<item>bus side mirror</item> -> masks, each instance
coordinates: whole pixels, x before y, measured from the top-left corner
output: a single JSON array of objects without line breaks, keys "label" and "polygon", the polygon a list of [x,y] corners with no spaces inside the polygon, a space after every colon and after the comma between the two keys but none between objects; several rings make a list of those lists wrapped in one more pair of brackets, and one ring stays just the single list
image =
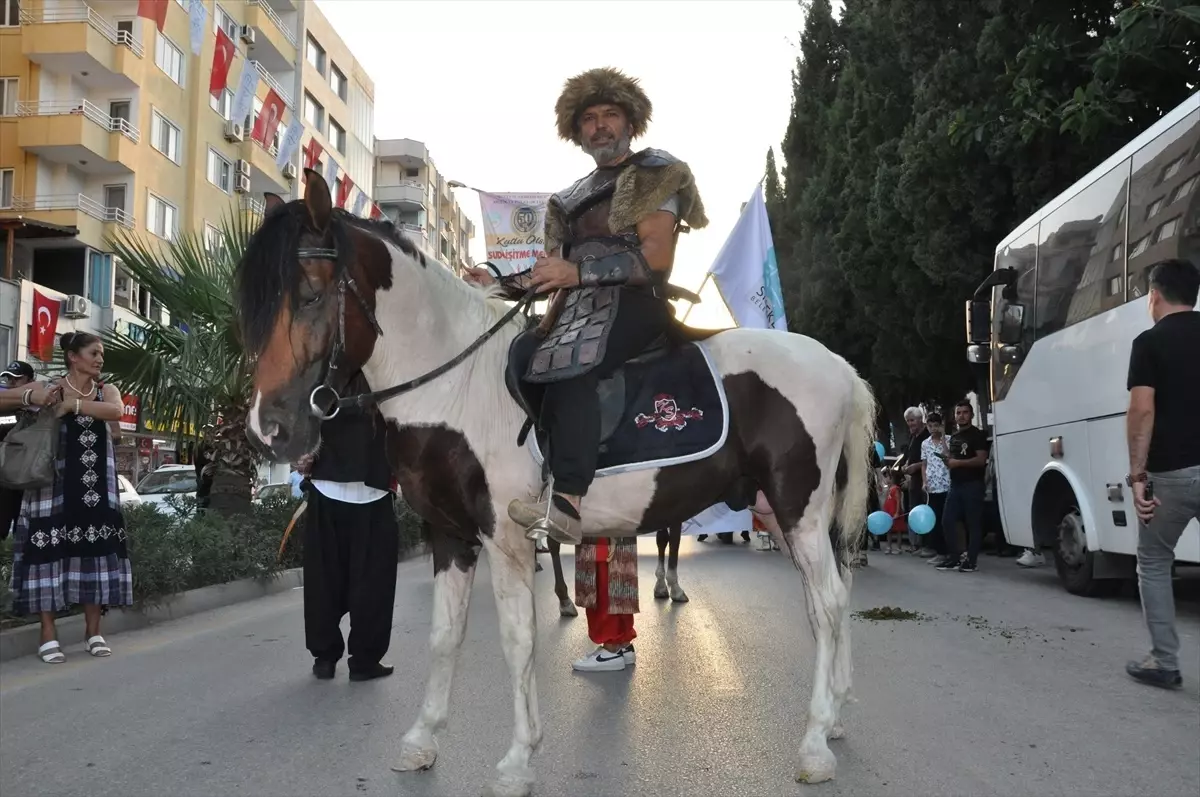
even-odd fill
[{"label": "bus side mirror", "polygon": [[990,302],[986,300],[973,300],[967,300],[966,307],[967,332],[968,342],[972,344],[982,344],[990,342]]},{"label": "bus side mirror", "polygon": [[968,346],[967,355],[968,362],[975,364],[985,364],[989,362],[990,358],[990,346],[983,344],[973,344]]},{"label": "bus side mirror", "polygon": [[1021,343],[1023,339],[1025,306],[1019,303],[1011,303],[1005,305],[1001,316],[998,335],[999,343],[1003,345],[1016,345]]},{"label": "bus side mirror", "polygon": [[1023,360],[1023,354],[1021,348],[1015,345],[1002,345],[999,350],[999,356],[1000,362],[1004,365],[1017,365]]}]

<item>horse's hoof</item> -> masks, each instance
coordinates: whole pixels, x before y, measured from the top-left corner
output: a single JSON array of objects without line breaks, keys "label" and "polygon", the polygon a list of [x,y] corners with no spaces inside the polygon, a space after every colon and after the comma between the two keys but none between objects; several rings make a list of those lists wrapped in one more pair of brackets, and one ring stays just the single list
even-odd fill
[{"label": "horse's hoof", "polygon": [[565,617],[574,617],[578,616],[578,611],[574,604],[568,600],[565,600],[560,603],[560,616]]},{"label": "horse's hoof", "polygon": [[836,764],[836,759],[832,752],[827,749],[816,754],[801,755],[795,778],[797,782],[812,784],[820,783],[832,780],[835,776]]},{"label": "horse's hoof", "polygon": [[681,588],[669,595],[672,601],[678,603],[684,603],[689,602],[689,598]]},{"label": "horse's hoof", "polygon": [[529,797],[532,793],[533,779],[532,774],[521,776],[505,774],[500,776],[485,787],[483,791],[484,797]]},{"label": "horse's hoof", "polygon": [[670,597],[669,591],[665,585],[661,587],[656,586],[653,594],[655,599],[666,599]]},{"label": "horse's hoof", "polygon": [[403,772],[424,771],[432,767],[436,760],[438,753],[436,741],[432,747],[421,747],[405,744],[403,746],[398,760],[391,767],[392,771]]},{"label": "horse's hoof", "polygon": [[839,740],[844,739],[846,734],[844,726],[840,723],[836,723],[833,727],[828,736],[829,740]]}]

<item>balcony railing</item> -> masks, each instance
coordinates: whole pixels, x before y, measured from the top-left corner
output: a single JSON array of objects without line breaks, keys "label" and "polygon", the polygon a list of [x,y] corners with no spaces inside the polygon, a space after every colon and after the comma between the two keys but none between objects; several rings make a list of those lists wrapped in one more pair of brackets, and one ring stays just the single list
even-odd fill
[{"label": "balcony railing", "polygon": [[82,115],[106,130],[121,133],[135,143],[140,142],[140,131],[127,120],[110,116],[86,98],[79,100],[61,100],[23,101],[17,103],[17,116],[26,116]]},{"label": "balcony railing", "polygon": [[281,19],[271,6],[266,0],[248,0],[248,5],[256,6],[260,8],[271,20],[293,47],[298,46],[295,34],[289,29],[285,25]]},{"label": "balcony railing", "polygon": [[293,109],[293,102],[290,94],[260,62],[256,61],[251,62],[267,85],[273,89],[282,98],[289,109]]},{"label": "balcony railing", "polygon": [[111,208],[92,198],[81,194],[37,195],[33,197],[13,197],[13,210],[20,212],[75,210],[105,223],[115,223],[130,229],[134,227],[134,218],[121,208]]},{"label": "balcony railing", "polygon": [[110,22],[88,5],[84,4],[80,7],[40,8],[33,9],[21,8],[20,17],[22,24],[46,24],[76,22],[85,22],[116,46],[125,46],[139,57],[144,57],[144,49],[131,32],[119,30]]},{"label": "balcony railing", "polygon": [[244,210],[249,211],[258,215],[263,215],[265,211],[265,204],[260,200],[248,195],[242,195],[240,198],[240,207]]}]

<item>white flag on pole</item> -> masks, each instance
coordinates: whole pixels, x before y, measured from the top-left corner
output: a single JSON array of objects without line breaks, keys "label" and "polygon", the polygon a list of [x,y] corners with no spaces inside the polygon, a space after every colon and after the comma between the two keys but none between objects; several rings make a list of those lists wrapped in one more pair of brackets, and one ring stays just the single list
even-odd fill
[{"label": "white flag on pole", "polygon": [[362,217],[368,200],[367,195],[360,190],[354,203],[352,213],[356,216]]},{"label": "white flag on pole", "polygon": [[197,56],[201,54],[205,29],[206,29],[207,10],[202,0],[190,0],[189,11],[190,41],[192,53]]},{"label": "white flag on pole", "polygon": [[[251,113],[259,79],[259,73],[250,60],[242,58],[242,70],[232,104],[230,118],[237,123],[243,123]],[[247,137],[251,131],[247,130]]]},{"label": "white flag on pole", "polygon": [[294,114],[281,141],[275,164],[281,169],[289,163],[299,147],[303,131],[303,120]]},{"label": "white flag on pole", "polygon": [[[338,170],[338,164],[333,158],[332,154],[330,153],[324,177],[329,187],[331,193],[336,193],[336,182]],[[338,197],[334,196],[335,202]]]},{"label": "white flag on pole", "polygon": [[764,200],[761,182],[743,210],[739,219],[709,270],[738,327],[769,328],[786,331],[787,327],[774,246]]}]

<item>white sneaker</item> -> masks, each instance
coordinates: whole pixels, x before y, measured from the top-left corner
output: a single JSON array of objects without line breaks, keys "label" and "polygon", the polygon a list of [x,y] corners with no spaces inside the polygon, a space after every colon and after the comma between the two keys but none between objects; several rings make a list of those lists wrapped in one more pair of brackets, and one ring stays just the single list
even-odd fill
[{"label": "white sneaker", "polygon": [[632,666],[636,665],[636,652],[633,644],[631,642],[620,651],[627,665]]},{"label": "white sneaker", "polygon": [[1045,564],[1044,555],[1031,549],[1026,549],[1016,561],[1017,565],[1028,568],[1040,567]]},{"label": "white sneaker", "polygon": [[601,646],[588,656],[575,662],[572,666],[574,670],[582,672],[598,672],[621,671],[626,669],[627,661],[624,652],[611,653]]}]

